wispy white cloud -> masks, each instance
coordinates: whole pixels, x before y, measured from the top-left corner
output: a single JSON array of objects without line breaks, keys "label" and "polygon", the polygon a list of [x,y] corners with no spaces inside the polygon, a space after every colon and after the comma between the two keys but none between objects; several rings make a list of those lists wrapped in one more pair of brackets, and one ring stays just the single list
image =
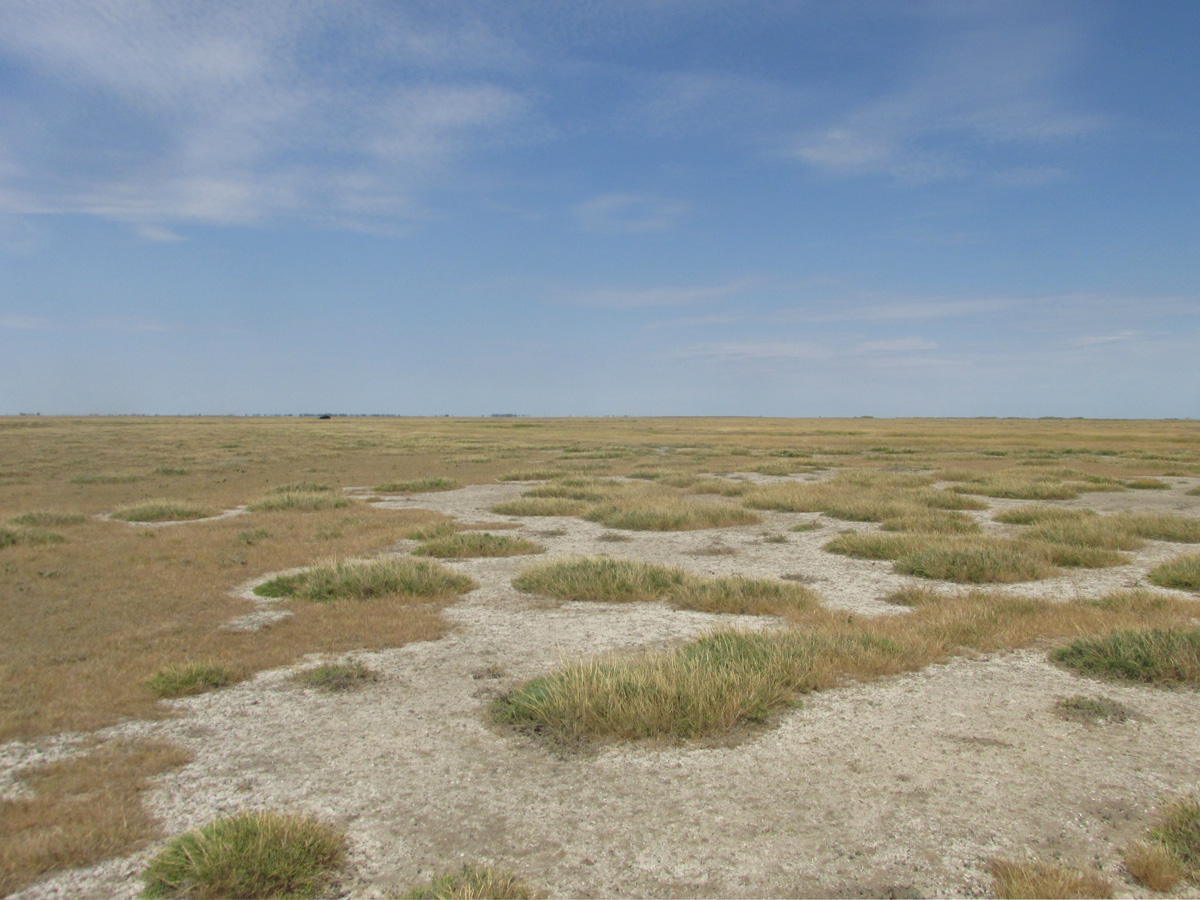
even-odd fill
[{"label": "wispy white cloud", "polygon": [[[785,153],[819,170],[838,175],[884,174],[903,180],[920,182],[959,176],[986,166],[981,162],[991,145],[1018,143],[1029,148],[1093,133],[1109,124],[1105,115],[1074,110],[1064,98],[1063,76],[1076,58],[1080,41],[1066,10],[1005,4],[922,10],[939,26],[926,43],[917,47],[921,59],[908,74],[900,73],[900,87],[850,106],[821,123],[795,133]],[[1064,177],[1058,166],[1033,166],[1021,171],[1007,170],[1007,180],[1030,185]]]},{"label": "wispy white cloud", "polygon": [[611,193],[597,196],[577,205],[574,212],[578,225],[585,230],[612,233],[628,233],[632,234],[662,231],[672,228],[689,209],[689,205],[676,199],[647,195]]},{"label": "wispy white cloud", "polygon": [[921,338],[912,337],[892,339],[867,341],[854,346],[854,352],[862,354],[875,354],[923,351],[935,349],[939,346],[936,342]]},{"label": "wispy white cloud", "polygon": [[959,298],[947,297],[919,298],[896,296],[881,299],[878,295],[866,294],[835,301],[818,301],[808,306],[783,310],[775,317],[782,321],[820,323],[847,322],[880,322],[956,318],[1002,312],[1030,301],[1019,298]]},{"label": "wispy white cloud", "polygon": [[0,318],[0,328],[19,330],[39,330],[48,328],[50,324],[48,320],[43,318],[28,316],[5,316]]},{"label": "wispy white cloud", "polygon": [[50,5],[36,0],[10,0],[0,7],[0,54],[27,73],[30,88],[22,94],[10,85],[0,125],[6,135],[0,177],[0,205],[12,212],[82,212],[131,223],[150,239],[171,239],[173,225],[188,223],[255,223],[283,214],[359,222],[419,215],[422,196],[464,152],[494,140],[511,140],[530,109],[527,99],[495,74],[521,56],[508,42],[467,17],[424,20],[416,8],[314,0],[261,4],[214,0],[199,4],[160,4],[134,0],[68,0]]},{"label": "wispy white cloud", "polygon": [[603,288],[562,292],[558,298],[562,301],[577,304],[615,308],[665,307],[694,305],[714,302],[742,295],[753,289],[758,283],[756,279],[742,279],[720,284],[683,286],[674,285],[645,288]]},{"label": "wispy white cloud", "polygon": [[1084,335],[1067,339],[1064,344],[1072,347],[1085,348],[1109,345],[1116,343],[1125,343],[1139,339],[1142,335],[1141,331],[1131,330],[1124,330],[1117,333],[1093,335]]},{"label": "wispy white cloud", "polygon": [[678,348],[667,355],[671,359],[696,359],[705,358],[720,361],[781,360],[825,360],[836,356],[835,351],[816,342],[803,341],[748,340],[739,341],[700,343]]}]

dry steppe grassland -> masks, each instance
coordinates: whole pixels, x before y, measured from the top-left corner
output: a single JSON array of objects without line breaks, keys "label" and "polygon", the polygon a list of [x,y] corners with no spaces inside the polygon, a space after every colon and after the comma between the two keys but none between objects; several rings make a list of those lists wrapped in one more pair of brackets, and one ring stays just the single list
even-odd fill
[{"label": "dry steppe grassland", "polygon": [[1200,889],[1200,427],[1193,421],[769,419],[66,418],[0,417],[0,896],[105,896],[1188,896]]}]

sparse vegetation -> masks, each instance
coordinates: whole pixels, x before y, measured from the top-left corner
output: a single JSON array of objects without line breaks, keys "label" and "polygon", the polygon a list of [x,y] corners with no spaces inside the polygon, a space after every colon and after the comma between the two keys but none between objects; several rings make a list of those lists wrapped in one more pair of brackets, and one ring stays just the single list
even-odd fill
[{"label": "sparse vegetation", "polygon": [[165,501],[149,501],[117,509],[110,515],[113,519],[135,523],[153,523],[202,519],[217,515],[216,511],[210,508],[188,503],[163,500]]},{"label": "sparse vegetation", "polygon": [[22,544],[32,546],[61,543],[66,539],[61,535],[42,528],[30,527],[18,527],[0,526],[0,548]]},{"label": "sparse vegetation", "polygon": [[524,497],[494,505],[490,511],[501,515],[522,516],[575,516],[585,512],[589,505],[582,501],[551,497]]},{"label": "sparse vegetation", "polygon": [[86,519],[85,515],[74,513],[46,512],[30,512],[16,516],[9,520],[10,525],[29,528],[44,528],[73,526],[83,523]]},{"label": "sparse vegetation", "polygon": [[1021,898],[1106,898],[1114,897],[1114,888],[1111,882],[1100,873],[1094,870],[1077,869],[1037,860],[1018,861],[1014,860],[996,859],[991,862],[994,895],[1002,900],[1017,900]]},{"label": "sparse vegetation", "polygon": [[502,535],[496,535],[485,532],[467,532],[446,535],[429,539],[413,550],[414,555],[442,558],[499,557],[541,553],[545,551],[544,547],[529,540]]},{"label": "sparse vegetation", "polygon": [[303,670],[294,675],[294,680],[306,686],[329,692],[342,692],[354,689],[379,680],[379,673],[371,669],[359,660],[350,660],[345,662],[327,663]]},{"label": "sparse vegetation", "polygon": [[327,489],[309,490],[284,490],[273,491],[261,499],[250,504],[248,509],[253,512],[280,512],[295,511],[312,512],[329,509],[336,509],[348,507],[356,502],[349,497],[335,493]]},{"label": "sparse vegetation", "polygon": [[345,838],[341,831],[308,817],[265,810],[245,813],[221,819],[172,840],[151,862],[145,873],[145,896],[155,898],[241,898],[314,897],[344,860]]},{"label": "sparse vegetation", "polygon": [[1104,697],[1090,697],[1083,695],[1076,695],[1058,700],[1055,705],[1055,711],[1061,718],[1087,724],[1113,724],[1122,723],[1133,717],[1130,709],[1117,701]]},{"label": "sparse vegetation", "polygon": [[267,597],[296,597],[323,603],[346,599],[361,600],[389,597],[409,600],[447,598],[475,588],[474,581],[431,562],[406,558],[385,558],[372,561],[350,561],[336,560],[306,569],[293,575],[280,576],[254,588],[256,594]]},{"label": "sparse vegetation", "polygon": [[1160,843],[1148,841],[1138,841],[1122,850],[1122,857],[1126,870],[1136,882],[1156,892],[1167,893],[1173,890],[1185,877],[1182,865],[1172,852]]},{"label": "sparse vegetation", "polygon": [[160,698],[176,698],[189,696],[226,686],[237,680],[235,674],[218,665],[194,663],[189,662],[166,667],[158,671],[146,682],[146,686]]},{"label": "sparse vegetation", "polygon": [[382,494],[438,492],[457,489],[460,485],[455,479],[438,477],[436,478],[429,478],[393,481],[378,485],[372,489],[378,493]]},{"label": "sparse vegetation", "polygon": [[428,885],[410,889],[401,895],[402,900],[528,900],[534,896],[527,884],[512,873],[493,868],[464,864],[459,870],[434,877]]},{"label": "sparse vegetation", "polygon": [[1200,795],[1193,794],[1177,798],[1161,810],[1149,832],[1151,839],[1166,849],[1179,863],[1184,876],[1191,881],[1200,881]]}]

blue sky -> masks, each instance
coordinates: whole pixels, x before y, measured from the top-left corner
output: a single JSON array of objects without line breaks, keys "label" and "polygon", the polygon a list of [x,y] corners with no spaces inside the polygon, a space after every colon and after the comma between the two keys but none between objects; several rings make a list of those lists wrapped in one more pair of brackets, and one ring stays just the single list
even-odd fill
[{"label": "blue sky", "polygon": [[657,414],[1200,417],[1200,2],[817,2],[682,0],[502,2],[309,0],[5,0],[0,6],[0,413],[140,413]]}]

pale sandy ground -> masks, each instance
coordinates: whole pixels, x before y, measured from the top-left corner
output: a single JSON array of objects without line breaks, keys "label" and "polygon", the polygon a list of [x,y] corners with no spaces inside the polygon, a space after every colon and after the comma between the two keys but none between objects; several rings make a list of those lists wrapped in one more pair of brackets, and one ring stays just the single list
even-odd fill
[{"label": "pale sandy ground", "polygon": [[[607,529],[575,519],[525,519],[519,532],[547,546],[546,556],[448,563],[481,583],[446,613],[458,628],[443,640],[357,656],[384,674],[382,680],[348,696],[300,688],[289,677],[299,667],[268,672],[235,687],[176,703],[181,717],[161,722],[129,722],[102,735],[158,737],[193,751],[194,762],[159,781],[148,801],[170,835],[251,806],[310,812],[347,828],[352,864],[339,885],[340,895],[381,897],[469,860],[514,870],[544,895],[578,897],[858,897],[979,896],[989,891],[988,860],[998,854],[1095,864],[1117,879],[1128,896],[1140,891],[1120,876],[1118,850],[1144,830],[1150,810],[1167,795],[1200,788],[1200,693],[1093,682],[1056,669],[1040,649],[959,660],[902,676],[807,697],[774,726],[732,746],[615,746],[568,758],[486,723],[486,704],[507,685],[554,668],[562,657],[665,646],[728,623],[774,628],[773,620],[675,611],[662,604],[553,604],[516,593],[510,579],[534,559],[600,553],[677,565],[705,575],[803,576],[830,604],[854,615],[898,614],[880,598],[911,580],[890,574],[890,563],[852,560],[822,552],[819,545],[847,525],[807,514],[767,514],[763,525],[680,533],[633,533],[627,542],[597,541]],[[54,876],[15,895],[20,898],[133,897],[141,890],[140,872],[157,846],[132,857]],[[1011,587],[1022,594],[1064,598],[1142,584],[1148,568],[1191,547],[1152,542],[1133,564]],[[492,485],[386,501],[388,506],[436,509],[467,521],[514,521],[488,512],[490,505],[521,493],[522,485]],[[1200,513],[1200,498],[1183,495],[1197,480],[1173,479],[1173,490],[1094,494],[1062,505]],[[1056,699],[1080,693],[1115,698],[1141,714],[1126,725],[1088,726],[1063,721],[1052,712]],[[13,769],[71,753],[80,736],[0,746],[0,790],[13,792]],[[762,539],[800,521],[820,521],[822,528],[775,545]],[[231,627],[254,628],[282,610],[263,604]],[[737,549],[737,555],[696,555],[715,544]]]}]

